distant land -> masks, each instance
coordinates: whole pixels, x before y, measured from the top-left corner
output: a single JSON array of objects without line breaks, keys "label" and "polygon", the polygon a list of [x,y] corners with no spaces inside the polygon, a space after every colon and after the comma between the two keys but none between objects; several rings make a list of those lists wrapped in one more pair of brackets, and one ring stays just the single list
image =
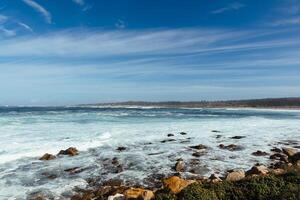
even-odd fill
[{"label": "distant land", "polygon": [[270,98],[260,99],[238,100],[216,101],[170,101],[158,102],[136,101],[119,102],[113,103],[107,103],[85,104],[79,106],[135,106],[152,107],[150,106],[157,107],[162,107],[175,108],[179,107],[196,108],[234,108],[288,108],[292,109],[295,108],[300,109],[300,97],[294,97],[292,98]]}]

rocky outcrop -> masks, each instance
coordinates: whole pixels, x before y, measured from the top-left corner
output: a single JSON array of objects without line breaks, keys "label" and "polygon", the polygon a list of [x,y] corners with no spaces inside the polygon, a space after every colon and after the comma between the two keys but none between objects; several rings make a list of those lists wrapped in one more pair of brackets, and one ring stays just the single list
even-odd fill
[{"label": "rocky outcrop", "polygon": [[59,155],[65,155],[74,156],[79,154],[79,151],[74,147],[69,147],[69,148],[65,150],[61,150],[58,154]]},{"label": "rocky outcrop", "polygon": [[238,170],[231,172],[227,174],[226,179],[228,181],[233,181],[231,182],[235,181],[238,181],[243,179],[244,177],[245,179],[245,172],[242,170]]},{"label": "rocky outcrop", "polygon": [[177,161],[174,167],[174,170],[177,172],[183,172],[185,169],[185,165],[183,161],[182,160],[178,160],[180,161]]},{"label": "rocky outcrop", "polygon": [[163,180],[163,186],[171,191],[176,194],[178,193],[189,185],[196,182],[197,181],[192,180],[188,180],[180,179],[182,178],[175,176],[173,176]]},{"label": "rocky outcrop", "polygon": [[297,152],[297,150],[293,148],[282,148],[283,153],[287,155],[289,157],[290,157],[294,156]]},{"label": "rocky outcrop", "polygon": [[251,169],[246,172],[247,177],[249,175],[267,175],[269,173],[269,169],[265,166],[263,165],[259,165],[257,166],[253,166]]},{"label": "rocky outcrop", "polygon": [[220,143],[219,148],[224,149],[231,151],[236,151],[241,150],[244,148],[238,145],[232,144],[227,145],[221,144]]},{"label": "rocky outcrop", "polygon": [[125,200],[137,199],[140,200],[150,200],[154,198],[154,194],[153,191],[145,189],[139,188],[131,188],[127,190],[126,190],[124,194],[125,198]]},{"label": "rocky outcrop", "polygon": [[46,153],[41,157],[40,156],[39,160],[52,160],[56,158],[57,157],[51,154]]},{"label": "rocky outcrop", "polygon": [[211,174],[211,175],[208,179],[207,181],[210,183],[215,183],[222,182],[222,179],[219,178],[218,175],[214,174]]},{"label": "rocky outcrop", "polygon": [[208,147],[202,144],[198,144],[200,145],[190,146],[190,148],[200,150],[205,149],[209,148]]},{"label": "rocky outcrop", "polygon": [[265,156],[270,155],[266,152],[262,151],[258,150],[258,151],[252,153],[252,155],[257,156]]}]

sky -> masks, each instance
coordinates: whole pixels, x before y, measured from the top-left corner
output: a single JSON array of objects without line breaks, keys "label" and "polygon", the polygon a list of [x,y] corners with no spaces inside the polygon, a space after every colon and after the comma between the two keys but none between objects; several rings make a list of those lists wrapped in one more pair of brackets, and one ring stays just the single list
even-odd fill
[{"label": "sky", "polygon": [[187,101],[245,99],[276,97],[300,97],[300,0],[168,0],[108,0],[0,0],[0,105],[68,105],[85,103],[114,102],[133,100],[140,101]]}]

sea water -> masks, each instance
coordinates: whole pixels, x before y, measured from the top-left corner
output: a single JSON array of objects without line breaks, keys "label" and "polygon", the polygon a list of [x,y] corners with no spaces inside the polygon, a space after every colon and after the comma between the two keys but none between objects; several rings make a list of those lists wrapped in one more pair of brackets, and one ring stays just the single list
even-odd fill
[{"label": "sea water", "polygon": [[[74,193],[74,188],[85,188],[91,178],[100,183],[112,179],[121,179],[125,185],[137,184],[145,186],[152,186],[154,177],[170,176],[174,172],[172,168],[179,157],[187,163],[188,170],[182,176],[207,176],[212,173],[223,173],[227,170],[237,168],[248,169],[257,162],[268,164],[269,160],[268,156],[262,157],[253,156],[251,153],[258,150],[269,152],[273,146],[279,147],[290,145],[299,146],[300,132],[300,111],[294,110],[246,109],[196,109],[178,108],[106,107],[0,107],[0,199],[24,199],[33,194],[42,192],[48,197],[55,199],[69,199]],[[59,150],[74,146],[81,152],[75,157],[63,156],[51,161],[41,161],[37,159],[45,153],[57,154]],[[189,146],[202,144],[208,147],[203,156],[196,158],[192,156],[194,150]],[[234,144],[242,146],[242,150],[234,151],[219,148],[219,144]],[[117,158],[123,169],[117,172],[112,170],[109,163],[112,158]],[[82,170],[77,173],[70,173],[65,170],[77,167]],[[126,150],[121,152],[116,150],[119,146],[126,147]],[[234,136],[246,136],[238,140],[230,138]],[[196,164],[189,166],[189,162],[197,160]],[[175,141],[161,142],[171,138]],[[172,137],[166,137],[170,133],[175,135]],[[179,133],[186,132],[186,136]],[[189,171],[189,167],[195,169]]]}]

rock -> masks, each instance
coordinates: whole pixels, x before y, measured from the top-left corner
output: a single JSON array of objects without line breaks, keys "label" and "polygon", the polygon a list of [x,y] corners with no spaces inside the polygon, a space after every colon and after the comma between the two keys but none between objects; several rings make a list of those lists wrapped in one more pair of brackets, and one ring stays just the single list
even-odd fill
[{"label": "rock", "polygon": [[170,189],[173,193],[177,194],[178,193],[183,189],[189,185],[196,182],[197,181],[191,180],[186,180],[182,179],[177,176],[173,176],[163,180],[163,184],[164,188],[166,188]]},{"label": "rock", "polygon": [[216,135],[217,140],[218,139],[222,137],[222,135]]},{"label": "rock", "polygon": [[65,150],[61,150],[58,154],[59,155],[66,155],[73,156],[78,155],[78,151],[79,152],[75,147],[69,147],[69,148]]},{"label": "rock", "polygon": [[276,147],[275,147],[270,150],[270,151],[278,153],[281,153],[282,152],[281,149],[280,149]]},{"label": "rock", "polygon": [[125,200],[137,199],[142,200],[150,200],[154,198],[154,194],[153,191],[140,188],[131,188],[127,190],[126,190],[124,194],[125,198]]},{"label": "rock", "polygon": [[222,132],[217,130],[212,130],[211,132],[218,133]]},{"label": "rock", "polygon": [[112,195],[114,196],[109,196],[107,200],[125,200],[125,196],[122,194],[116,193],[118,194]]},{"label": "rock", "polygon": [[284,154],[278,153],[276,153],[272,155],[271,154],[270,159],[277,160],[281,160],[285,161],[289,158]]},{"label": "rock", "polygon": [[232,151],[236,151],[244,149],[241,147],[241,146],[233,144],[227,145],[227,146],[223,144],[221,144],[220,143],[219,148],[224,149],[225,149]]},{"label": "rock", "polygon": [[51,154],[46,153],[41,157],[40,156],[39,160],[52,160],[56,158],[57,157]]},{"label": "rock", "polygon": [[69,172],[71,174],[76,174],[81,172],[85,170],[84,169],[79,167],[72,167],[74,168],[69,168],[64,170],[65,172]]},{"label": "rock", "polygon": [[203,145],[204,144],[200,144],[195,146],[191,146],[189,147],[195,149],[199,150],[203,149],[207,149],[207,146]]},{"label": "rock", "polygon": [[120,146],[122,147],[118,147],[116,150],[120,152],[123,151],[124,151],[128,148],[124,147]]},{"label": "rock", "polygon": [[292,163],[297,163],[300,159],[300,152],[298,152],[293,155],[294,156],[289,157],[289,161],[290,159]]},{"label": "rock", "polygon": [[245,136],[235,136],[231,137],[231,139],[241,139],[247,137]]},{"label": "rock", "polygon": [[244,177],[245,179],[245,172],[242,170],[239,170],[235,171],[228,173],[227,177],[226,175],[226,180],[229,181],[233,181],[231,182],[235,181],[238,181],[243,179]]},{"label": "rock", "polygon": [[185,165],[183,161],[182,160],[178,160],[180,161],[177,161],[174,167],[175,171],[178,172],[183,172],[185,168]]},{"label": "rock", "polygon": [[46,200],[45,197],[41,196],[37,197],[32,200]]},{"label": "rock", "polygon": [[297,150],[293,148],[282,148],[283,153],[285,154],[289,157],[291,157],[297,153]]},{"label": "rock", "polygon": [[172,142],[173,141],[177,141],[174,139],[165,139],[167,140],[162,140],[161,143]]},{"label": "rock", "polygon": [[167,137],[171,137],[175,135],[173,134],[168,134]]},{"label": "rock", "polygon": [[264,152],[259,150],[257,151],[252,153],[252,155],[257,156],[263,156],[270,155],[266,152]]},{"label": "rock", "polygon": [[211,174],[211,175],[208,180],[208,182],[213,183],[223,182],[222,181],[216,174]]},{"label": "rock", "polygon": [[204,155],[206,153],[202,152],[197,152],[199,151],[195,152],[191,155],[195,157],[200,157]]},{"label": "rock", "polygon": [[188,134],[184,132],[180,132],[181,135],[186,135]]},{"label": "rock", "polygon": [[53,180],[51,179],[56,179],[58,176],[55,174],[53,174],[48,172],[44,172],[40,174],[44,176],[47,178]]},{"label": "rock", "polygon": [[275,175],[282,175],[286,173],[286,170],[279,168],[272,170],[272,173]]},{"label": "rock", "polygon": [[267,167],[263,165],[257,165],[259,166],[254,166],[249,170],[245,173],[248,175],[255,175],[253,174],[260,175],[264,175],[268,174],[269,171]]}]

